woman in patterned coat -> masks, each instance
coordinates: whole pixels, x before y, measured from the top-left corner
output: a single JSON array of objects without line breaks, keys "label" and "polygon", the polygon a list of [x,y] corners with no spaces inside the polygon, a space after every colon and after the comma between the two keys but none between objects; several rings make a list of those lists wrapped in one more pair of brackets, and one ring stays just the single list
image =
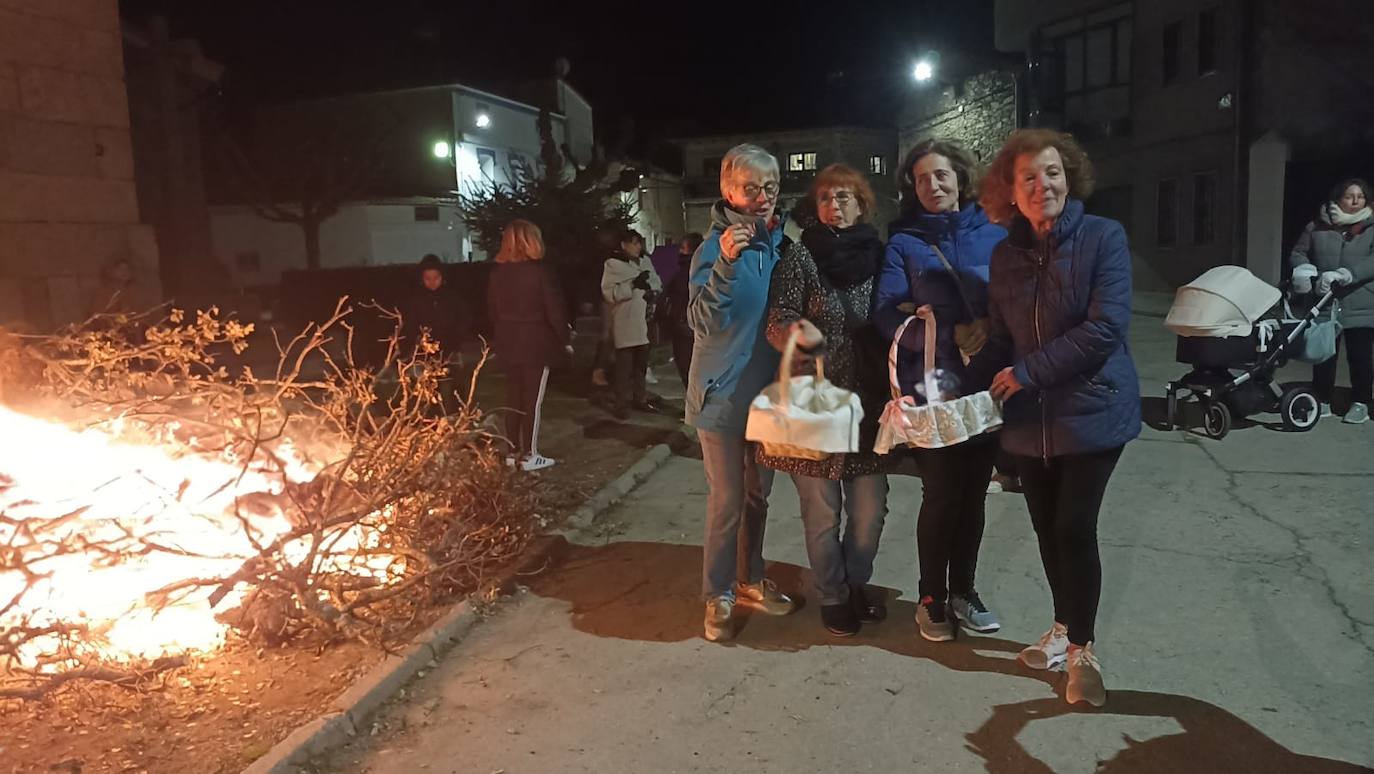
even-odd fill
[{"label": "woman in patterned coat", "polygon": [[[790,474],[799,494],[807,549],[816,584],[824,627],[837,636],[855,635],[861,623],[877,623],[887,612],[880,596],[866,592],[887,510],[886,459],[872,452],[879,417],[887,395],[884,343],[871,321],[876,277],[882,263],[884,246],[874,227],[868,221],[877,201],[863,174],[838,163],[821,171],[809,192],[820,222],[805,227],[801,240],[789,249],[774,270],[770,287],[766,334],[770,342],[781,351],[793,330],[800,331],[801,351],[793,375],[813,372],[812,356],[824,346],[825,377],[839,387],[859,393],[865,407],[858,453],[834,455],[819,461],[758,454],[761,465]],[[841,512],[849,514],[842,537]]]}]

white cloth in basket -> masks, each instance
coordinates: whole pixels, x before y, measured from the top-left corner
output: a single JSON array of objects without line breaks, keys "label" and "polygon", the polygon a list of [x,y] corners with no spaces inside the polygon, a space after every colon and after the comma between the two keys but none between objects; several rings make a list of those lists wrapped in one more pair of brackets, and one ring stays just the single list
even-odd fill
[{"label": "white cloth in basket", "polygon": [[824,378],[823,358],[816,357],[816,376],[791,376],[791,363],[795,354],[798,334],[794,330],[784,348],[778,381],[765,388],[751,403],[746,424],[746,440],[766,444],[765,452],[778,456],[799,456],[779,453],[779,447],[790,447],[816,452],[820,456],[837,453],[853,453],[859,451],[859,428],[864,414],[859,395],[835,385]]},{"label": "white cloth in basket", "polygon": [[[892,399],[888,402],[880,419],[874,452],[887,455],[894,447],[909,446],[920,448],[941,448],[961,443],[977,435],[999,428],[1002,424],[1001,405],[986,391],[944,401],[933,387],[934,358],[936,333],[934,316],[929,307],[922,306],[914,315],[907,318],[897,330],[889,350],[889,376]],[[918,406],[914,398],[902,395],[897,377],[896,362],[899,343],[908,325],[917,318],[925,320],[925,371],[929,403]]]}]

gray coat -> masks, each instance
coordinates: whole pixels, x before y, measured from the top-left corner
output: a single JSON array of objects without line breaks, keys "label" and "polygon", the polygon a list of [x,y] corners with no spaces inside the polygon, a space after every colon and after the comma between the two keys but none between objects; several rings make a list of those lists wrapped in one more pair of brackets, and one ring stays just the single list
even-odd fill
[{"label": "gray coat", "polygon": [[1344,328],[1374,328],[1374,216],[1359,223],[1345,226],[1330,225],[1319,218],[1308,225],[1293,248],[1289,261],[1292,268],[1309,263],[1314,265],[1319,273],[1345,268],[1352,274],[1355,289],[1340,301],[1338,318]]}]

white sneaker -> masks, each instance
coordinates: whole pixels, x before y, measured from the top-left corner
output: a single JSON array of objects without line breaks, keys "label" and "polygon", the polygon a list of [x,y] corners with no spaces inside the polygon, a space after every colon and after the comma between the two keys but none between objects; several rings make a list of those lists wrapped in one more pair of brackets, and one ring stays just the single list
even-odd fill
[{"label": "white sneaker", "polygon": [[1321,402],[1319,405],[1319,418],[1328,418],[1334,416],[1334,413],[1329,402]]},{"label": "white sneaker", "polygon": [[1059,622],[1055,622],[1050,630],[1043,635],[1036,644],[1023,649],[1018,659],[1029,668],[1040,670],[1054,669],[1065,663],[1069,646],[1067,635],[1067,627]]},{"label": "white sneaker", "polygon": [[1369,408],[1365,403],[1357,402],[1352,404],[1343,418],[1342,422],[1348,424],[1363,424],[1369,420]]},{"label": "white sneaker", "polygon": [[659,383],[659,381],[650,367],[646,371],[645,380],[646,384],[655,385]]},{"label": "white sneaker", "polygon": [[538,454],[531,454],[524,459],[521,463],[521,469],[527,472],[532,472],[545,469],[555,465],[556,461]]}]

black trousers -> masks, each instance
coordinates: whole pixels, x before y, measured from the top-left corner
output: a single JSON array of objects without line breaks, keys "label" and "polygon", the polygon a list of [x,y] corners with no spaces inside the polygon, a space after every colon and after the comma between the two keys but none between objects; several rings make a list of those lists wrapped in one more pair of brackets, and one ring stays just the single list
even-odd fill
[{"label": "black trousers", "polygon": [[537,443],[543,401],[546,391],[549,371],[547,367],[535,365],[511,365],[506,367],[506,415],[505,419],[508,439],[515,448],[518,457],[522,458],[528,454],[538,454]]},{"label": "black trousers", "polygon": [[617,404],[621,406],[629,406],[631,402],[640,403],[647,399],[646,376],[649,358],[649,345],[634,346],[615,350],[614,375],[612,383]]},{"label": "black trousers", "polygon": [[694,344],[694,333],[674,333],[672,337],[672,348],[674,362],[684,388],[688,385],[690,366],[693,354]]},{"label": "black trousers", "polygon": [[1053,599],[1055,620],[1067,626],[1070,643],[1084,645],[1095,639],[1094,629],[1100,597],[1102,572],[1097,537],[1098,516],[1107,485],[1122,452],[1122,447],[1097,452],[1053,457],[1047,461],[1037,457],[1017,457],[1017,467]]},{"label": "black trousers", "polygon": [[918,588],[921,597],[929,596],[943,602],[949,593],[966,594],[973,591],[978,554],[984,529],[987,489],[998,447],[995,437],[987,437],[940,449],[921,450],[918,463],[922,484],[922,500],[917,522],[917,537],[920,577]]},{"label": "black trousers", "polygon": [[1353,328],[1344,330],[1337,340],[1337,353],[1329,360],[1313,367],[1313,386],[1319,400],[1329,404],[1334,390],[1340,350],[1344,347],[1351,377],[1353,401],[1369,405],[1374,402],[1374,328]]}]

